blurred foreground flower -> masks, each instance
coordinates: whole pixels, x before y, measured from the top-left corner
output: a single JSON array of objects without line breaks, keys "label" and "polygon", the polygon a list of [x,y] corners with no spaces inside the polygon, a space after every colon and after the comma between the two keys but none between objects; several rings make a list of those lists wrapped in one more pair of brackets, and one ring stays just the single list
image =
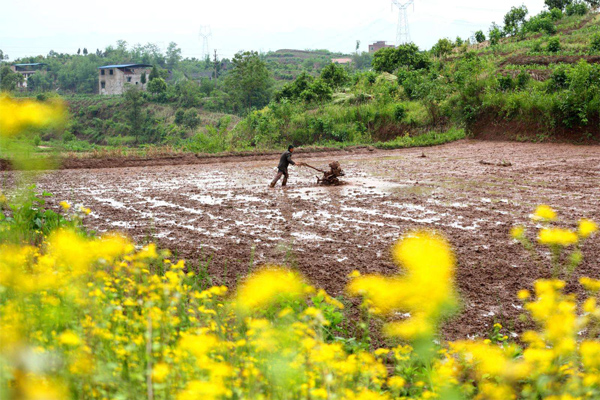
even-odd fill
[{"label": "blurred foreground flower", "polygon": [[240,287],[236,299],[238,309],[247,312],[253,310],[267,308],[277,302],[285,300],[293,300],[301,298],[304,294],[304,289],[305,285],[301,277],[295,272],[278,267],[269,267],[249,277]]},{"label": "blurred foreground flower", "polygon": [[541,205],[536,208],[536,209],[533,215],[533,220],[540,221],[554,221],[557,217],[557,215],[555,211],[550,206],[546,205]]},{"label": "blurred foreground flower", "polygon": [[65,120],[65,109],[62,102],[56,101],[45,103],[29,100],[16,100],[6,95],[2,94],[0,98],[0,136],[7,137],[13,136],[29,128],[40,129],[62,124]]},{"label": "blurred foreground flower", "polygon": [[350,283],[348,290],[351,295],[363,295],[374,313],[389,314],[393,312],[408,312],[411,316],[406,320],[388,324],[385,329],[386,333],[391,336],[397,336],[410,340],[420,339],[430,337],[435,333],[439,319],[456,308],[457,300],[453,282],[455,257],[447,241],[437,233],[426,231],[416,231],[409,234],[394,246],[393,255],[395,262],[406,269],[405,275],[393,277],[371,276],[357,277]]}]

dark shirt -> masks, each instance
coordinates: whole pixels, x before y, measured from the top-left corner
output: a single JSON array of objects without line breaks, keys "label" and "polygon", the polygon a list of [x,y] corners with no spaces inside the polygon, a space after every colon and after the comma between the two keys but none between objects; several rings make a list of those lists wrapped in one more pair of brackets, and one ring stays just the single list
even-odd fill
[{"label": "dark shirt", "polygon": [[295,162],[290,158],[292,158],[292,154],[290,151],[286,151],[281,155],[280,162],[279,161],[278,169],[283,172],[287,172],[288,167],[291,163],[291,165],[295,165]]}]

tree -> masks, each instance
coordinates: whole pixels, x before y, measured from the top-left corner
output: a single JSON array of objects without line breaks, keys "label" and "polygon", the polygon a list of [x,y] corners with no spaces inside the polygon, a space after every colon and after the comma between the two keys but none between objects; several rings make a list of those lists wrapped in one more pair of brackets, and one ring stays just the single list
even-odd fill
[{"label": "tree", "polygon": [[149,75],[149,82],[151,82],[155,79],[160,77],[157,66],[155,65],[154,65]]},{"label": "tree", "polygon": [[3,59],[4,60],[9,58],[8,54],[5,54],[1,49],[0,51],[0,63]]},{"label": "tree", "polygon": [[80,55],[81,53],[81,48],[78,48],[77,53],[77,55]]},{"label": "tree", "polygon": [[201,121],[197,111],[195,108],[191,108],[187,110],[183,113],[181,124],[187,127],[192,131],[200,125]]},{"label": "tree", "polygon": [[446,55],[451,53],[454,46],[450,39],[444,38],[443,38],[438,40],[438,41],[433,47],[431,51],[437,57],[442,57]]},{"label": "tree", "polygon": [[141,92],[134,86],[130,86],[125,92],[124,96],[125,100],[125,112],[127,119],[129,122],[130,133],[135,137],[136,143],[139,142],[139,138],[142,132],[143,119],[142,112],[142,108],[143,100]]},{"label": "tree", "polygon": [[545,3],[549,10],[556,8],[562,11],[564,11],[567,6],[573,3],[573,0],[545,0]]},{"label": "tree", "polygon": [[151,80],[148,84],[147,89],[150,93],[157,95],[159,95],[165,93],[167,89],[167,85],[164,79],[160,78],[156,78]]},{"label": "tree", "polygon": [[503,31],[500,26],[493,22],[489,32],[490,43],[493,47],[499,43],[500,39],[504,37],[505,35]]},{"label": "tree", "polygon": [[84,48],[83,51],[84,56],[87,56],[88,55],[88,51],[87,48]]},{"label": "tree", "polygon": [[20,74],[12,71],[9,66],[3,66],[0,70],[0,91],[12,91],[16,90],[17,86],[24,81],[24,77]]},{"label": "tree", "polygon": [[170,42],[167,49],[166,54],[166,59],[168,68],[172,69],[173,68],[181,61],[182,57],[182,49],[178,48],[176,43],[174,42]]},{"label": "tree", "polygon": [[144,86],[147,82],[146,72],[144,71],[141,76],[140,81],[142,89],[143,91],[144,87]]},{"label": "tree", "polygon": [[477,42],[478,43],[482,43],[482,42],[486,41],[486,36],[482,30],[477,30],[479,31],[475,32],[475,39]]},{"label": "tree", "polygon": [[518,33],[525,22],[528,14],[527,6],[523,5],[519,7],[513,6],[509,12],[504,16],[504,32],[511,35],[514,35]]},{"label": "tree", "polygon": [[430,62],[426,55],[425,56],[413,42],[408,44],[401,45],[396,48],[384,48],[376,52],[373,57],[372,66],[375,71],[380,72],[386,72],[391,73],[400,67],[416,70],[429,68]]},{"label": "tree", "polygon": [[238,52],[232,60],[232,67],[225,79],[225,87],[227,92],[231,97],[234,104],[234,108],[238,111],[264,107],[270,100],[271,94],[272,80],[269,70],[265,61],[261,60],[257,52],[251,51],[249,52]]},{"label": "tree", "polygon": [[174,120],[175,124],[180,125],[184,124],[183,123],[184,118],[185,110],[181,108],[180,108],[176,110],[175,114],[175,118]]},{"label": "tree", "polygon": [[335,89],[340,87],[347,83],[349,79],[349,76],[346,70],[341,66],[332,62],[325,67],[322,71],[320,76],[322,80],[332,88]]}]

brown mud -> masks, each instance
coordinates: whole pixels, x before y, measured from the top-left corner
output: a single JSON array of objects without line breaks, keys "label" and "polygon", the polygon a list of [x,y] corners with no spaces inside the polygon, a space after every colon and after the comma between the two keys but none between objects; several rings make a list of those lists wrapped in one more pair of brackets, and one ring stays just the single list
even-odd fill
[{"label": "brown mud", "polygon": [[[336,296],[344,294],[348,274],[356,269],[364,273],[394,274],[399,271],[390,259],[389,249],[398,238],[410,229],[429,228],[443,232],[453,245],[458,257],[457,284],[463,302],[461,313],[444,325],[444,337],[452,339],[486,335],[495,322],[500,322],[513,333],[521,332],[525,325],[519,318],[523,311],[516,295],[519,289],[531,289],[535,279],[550,277],[550,268],[534,263],[523,249],[509,238],[509,230],[513,225],[524,224],[533,230],[530,214],[537,204],[545,203],[554,206],[571,228],[582,216],[600,221],[600,148],[560,144],[540,144],[467,140],[437,147],[335,155],[346,173],[346,185],[335,187],[316,186],[314,170],[291,168],[288,188],[268,188],[278,158],[215,160],[211,163],[195,165],[162,165],[142,167],[62,170],[49,173],[42,178],[38,187],[56,194],[54,201],[67,200],[93,209],[87,220],[88,227],[101,231],[120,230],[139,242],[152,240],[193,264],[198,260],[210,260],[208,270],[215,282],[233,285],[248,273],[250,263],[295,265],[309,280]],[[582,275],[600,277],[600,241],[598,237],[584,245],[585,261],[567,286],[569,291],[581,291],[576,279]],[[295,159],[324,169],[333,157],[297,154]],[[493,165],[510,161],[510,166]]]}]

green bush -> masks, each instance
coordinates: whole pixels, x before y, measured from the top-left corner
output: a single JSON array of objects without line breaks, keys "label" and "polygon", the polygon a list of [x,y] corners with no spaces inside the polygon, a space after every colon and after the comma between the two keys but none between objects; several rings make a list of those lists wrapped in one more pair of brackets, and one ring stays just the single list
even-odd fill
[{"label": "green bush", "polygon": [[62,139],[64,143],[67,143],[72,141],[76,139],[75,135],[71,132],[67,131],[62,135]]},{"label": "green bush", "polygon": [[394,117],[397,122],[402,122],[406,116],[407,111],[405,106],[401,104],[397,104],[394,108]]},{"label": "green bush", "polygon": [[506,74],[508,75],[501,76],[498,78],[498,82],[499,88],[502,91],[509,91],[514,89],[515,87],[515,83],[513,79],[510,74]]},{"label": "green bush", "polygon": [[184,116],[185,110],[181,108],[180,108],[176,110],[175,114],[175,118],[174,120],[175,124],[180,125],[182,125],[184,120]]},{"label": "green bush", "polygon": [[196,109],[192,108],[186,110],[183,115],[182,118],[182,124],[187,127],[193,130],[199,126],[201,122],[200,117]]},{"label": "green bush", "polygon": [[474,36],[477,43],[481,43],[485,41],[486,41],[486,36],[482,30],[478,30],[475,34]]},{"label": "green bush", "polygon": [[526,72],[528,71],[523,69],[519,74],[517,77],[516,81],[516,85],[520,90],[525,89],[528,85],[531,79],[530,73]]},{"label": "green bush", "polygon": [[550,89],[555,91],[560,90],[566,88],[568,84],[567,67],[561,66],[554,70],[552,74],[548,84]]},{"label": "green bush", "polygon": [[550,17],[553,21],[557,21],[563,18],[563,11],[558,8],[553,8],[550,12]]},{"label": "green bush", "polygon": [[533,17],[524,25],[524,31],[534,33],[544,32],[548,34],[554,34],[558,31],[554,21],[550,15],[544,15],[540,14]]},{"label": "green bush", "polygon": [[590,43],[590,47],[593,52],[600,52],[600,33],[595,33],[592,37]]},{"label": "green bush", "polygon": [[583,2],[579,1],[568,5],[567,4],[566,11],[567,16],[571,16],[576,15],[582,16],[587,14],[589,10],[588,6]]},{"label": "green bush", "polygon": [[546,48],[547,51],[552,53],[556,53],[560,51],[562,47],[561,46],[560,40],[558,37],[554,37],[549,40],[549,41]]}]

